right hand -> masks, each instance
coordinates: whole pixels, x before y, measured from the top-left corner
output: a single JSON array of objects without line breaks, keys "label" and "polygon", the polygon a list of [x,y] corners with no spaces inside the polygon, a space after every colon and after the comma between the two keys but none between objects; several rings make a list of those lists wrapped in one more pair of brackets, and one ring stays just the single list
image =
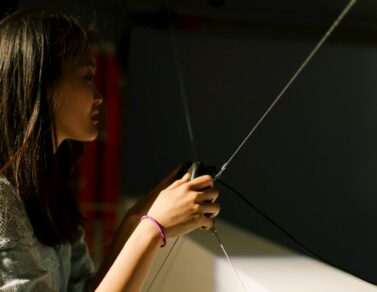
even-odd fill
[{"label": "right hand", "polygon": [[[200,227],[209,228],[213,225],[213,218],[217,216],[220,210],[220,205],[214,202],[218,196],[218,191],[214,188],[212,178],[208,175],[201,176],[189,181],[189,175],[187,174],[181,179],[176,181],[161,192],[149,210],[148,215],[157,220],[163,227],[168,238],[182,235]],[[209,213],[212,216],[204,216]]]}]

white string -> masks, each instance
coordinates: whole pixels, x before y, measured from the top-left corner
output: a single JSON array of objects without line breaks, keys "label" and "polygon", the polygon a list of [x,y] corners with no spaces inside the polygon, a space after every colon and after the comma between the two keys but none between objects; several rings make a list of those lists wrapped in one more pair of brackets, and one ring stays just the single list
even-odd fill
[{"label": "white string", "polygon": [[230,259],[226,250],[219,235],[217,230],[214,225],[210,228],[211,233],[217,238],[219,245],[227,260],[229,264],[233,270],[240,284],[244,290],[246,292],[248,291],[239,274],[236,268]]},{"label": "white string", "polygon": [[[324,43],[357,1],[358,0],[350,0],[350,1],[324,35],[310,53],[298,69],[271,104],[236,150],[224,164],[214,178],[214,180],[219,179],[222,174],[226,169],[228,165],[263,121],[277,103],[295,80]],[[183,103],[189,136],[195,160],[197,156],[193,132],[192,129],[190,116],[187,103],[187,98],[183,80],[181,64],[180,66],[177,52],[175,35],[171,33],[171,38],[173,50],[173,55],[176,66],[177,74],[179,83],[179,87]],[[232,263],[222,243],[215,227],[213,225],[211,231],[216,237],[222,250],[235,273],[239,282],[245,291],[247,290],[238,273],[235,267]],[[174,243],[172,248],[169,252],[163,263],[160,267],[147,291],[151,289],[155,281],[172,251],[178,239]]]},{"label": "white string", "polygon": [[[175,240],[172,246],[168,252],[167,256],[165,258],[157,271],[154,276],[151,282],[146,290],[146,292],[149,292],[152,287],[154,284],[157,278],[161,272],[166,263],[174,249],[174,248],[179,240],[180,239],[179,235]],[[181,246],[182,248],[183,243],[183,239],[182,239],[180,247],[178,249],[179,251]]]},{"label": "white string", "polygon": [[268,108],[254,126],[246,137],[231,156],[222,166],[219,172],[215,175],[215,180],[219,179],[229,164],[238,153],[250,137],[255,131],[274,107],[291,85],[296,79],[303,70],[319,49],[332,33],[346,15],[357,1],[358,0],[350,0],[350,1],[337,18],[334,22],[310,53],[291,78]]},{"label": "white string", "polygon": [[[180,64],[178,56],[178,52],[176,44],[176,39],[174,33],[171,33],[171,38],[175,64],[178,78],[179,82],[181,95],[185,111],[186,120],[192,146],[195,161],[197,160],[195,143],[193,134],[191,121],[188,107],[187,102],[187,97],[184,84],[181,64]],[[225,248],[221,241],[217,231],[215,225],[213,225],[210,230],[212,234],[216,236],[221,249],[234,272],[240,284],[244,289],[247,292],[247,290],[238,273],[235,267],[231,261]]]},{"label": "white string", "polygon": [[182,99],[182,103],[184,108],[185,115],[187,128],[192,149],[194,161],[197,161],[197,153],[194,138],[191,119],[187,101],[187,96],[185,86],[183,80],[183,75],[182,68],[178,54],[176,39],[174,32],[171,32],[171,40],[173,52],[174,63],[176,67],[176,70],[178,81],[180,93]]}]

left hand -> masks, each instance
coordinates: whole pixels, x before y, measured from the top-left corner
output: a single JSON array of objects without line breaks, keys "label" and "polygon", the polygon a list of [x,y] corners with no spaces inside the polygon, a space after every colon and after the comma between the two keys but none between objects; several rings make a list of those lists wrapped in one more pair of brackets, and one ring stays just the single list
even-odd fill
[{"label": "left hand", "polygon": [[175,181],[177,180],[177,176],[182,166],[180,165],[174,169],[169,175],[164,178],[149,192],[147,196],[141,199],[128,211],[128,215],[135,215],[139,218],[147,213],[150,208],[162,190],[166,189],[169,186]]},{"label": "left hand", "polygon": [[215,201],[218,196],[218,191],[214,188],[212,176],[207,175],[199,176],[189,182],[189,173],[182,178],[177,180],[167,188],[163,190],[154,202],[147,214],[158,221],[164,228],[167,238],[169,238],[185,234],[200,227],[208,229],[213,225],[213,218],[217,216],[220,210],[220,206]]}]

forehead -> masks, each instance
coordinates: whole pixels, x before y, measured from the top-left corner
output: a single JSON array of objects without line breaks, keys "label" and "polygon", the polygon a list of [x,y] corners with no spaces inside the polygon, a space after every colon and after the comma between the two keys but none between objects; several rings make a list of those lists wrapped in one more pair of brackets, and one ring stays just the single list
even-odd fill
[{"label": "forehead", "polygon": [[87,51],[86,53],[81,56],[78,57],[77,61],[77,65],[82,67],[82,66],[96,67],[96,62],[94,53],[91,51]]},{"label": "forehead", "polygon": [[96,65],[95,60],[88,60],[84,62],[78,64],[77,69],[80,70],[80,69],[82,70],[86,70],[95,71],[96,69]]},{"label": "forehead", "polygon": [[86,69],[95,70],[96,68],[96,61],[94,55],[95,54],[89,53],[84,55],[73,58],[71,60],[67,60],[63,66],[63,71],[79,70]]}]

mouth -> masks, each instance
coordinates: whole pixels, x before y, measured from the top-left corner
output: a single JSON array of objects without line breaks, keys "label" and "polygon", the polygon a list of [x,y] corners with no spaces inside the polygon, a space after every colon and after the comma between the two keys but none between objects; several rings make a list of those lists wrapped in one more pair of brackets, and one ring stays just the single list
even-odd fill
[{"label": "mouth", "polygon": [[91,117],[91,119],[96,125],[99,121],[100,116],[98,111],[97,111],[93,113]]}]

